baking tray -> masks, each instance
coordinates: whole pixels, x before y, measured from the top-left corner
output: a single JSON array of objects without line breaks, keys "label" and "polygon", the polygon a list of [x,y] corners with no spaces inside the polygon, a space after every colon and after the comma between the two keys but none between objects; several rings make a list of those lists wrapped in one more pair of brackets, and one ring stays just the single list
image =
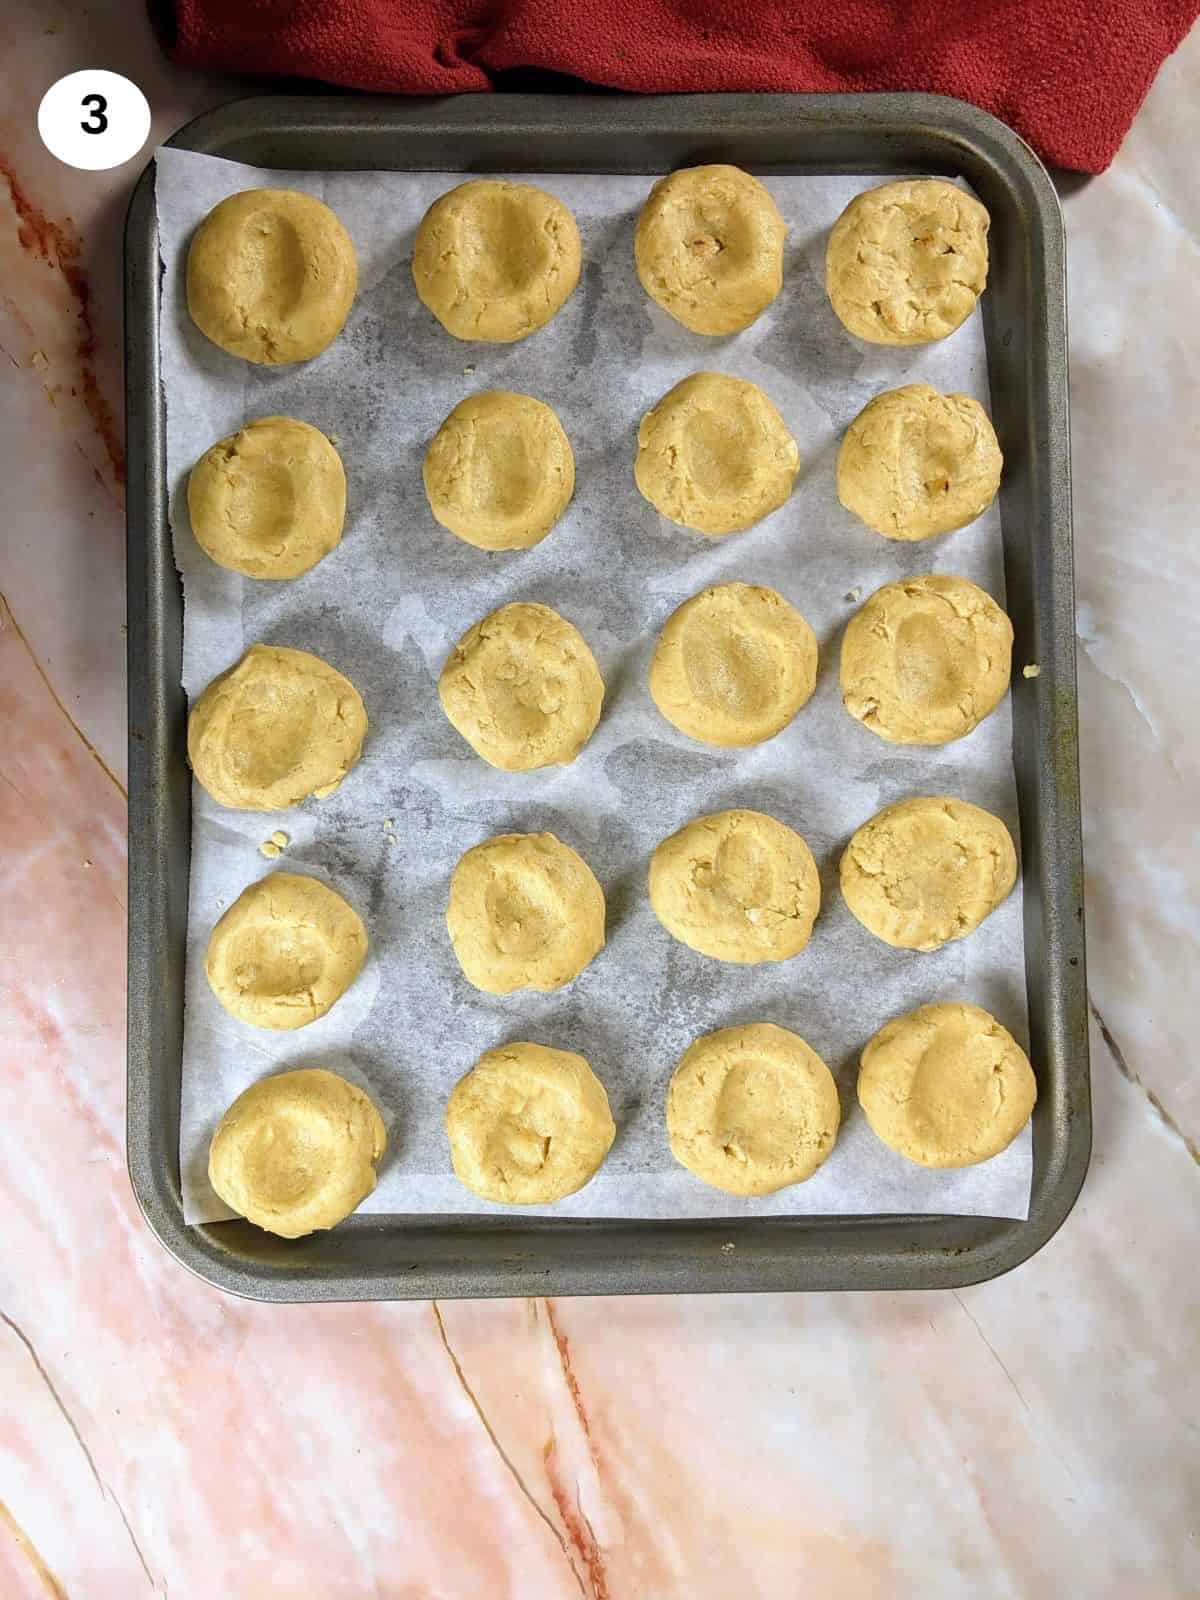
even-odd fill
[{"label": "baking tray", "polygon": [[982,301],[993,417],[1007,464],[1000,496],[1008,606],[1015,630],[1014,661],[1039,663],[1039,677],[1013,679],[1014,755],[1022,836],[1026,966],[1031,1053],[1039,1084],[1030,1211],[1027,1222],[941,1215],[771,1218],[675,1222],[354,1215],[336,1230],[288,1243],[239,1220],[188,1227],[183,1220],[178,1159],[190,835],[190,789],[181,670],[183,605],[168,521],[163,399],[159,379],[159,258],[151,164],[131,197],[125,239],[130,827],[128,1030],[128,1162],[133,1187],[149,1226],[178,1261],[223,1290],[274,1301],[770,1290],[951,1288],[993,1277],[1024,1261],[1047,1241],[1071,1209],[1087,1170],[1091,1136],[1078,775],[1063,225],[1054,189],[1036,157],[1011,130],[981,111],[942,96],[902,95],[501,96],[414,100],[332,95],[247,99],[198,118],[171,139],[171,145],[269,168],[646,173],[719,160],[762,174],[923,172],[965,177],[992,213],[990,283]]}]

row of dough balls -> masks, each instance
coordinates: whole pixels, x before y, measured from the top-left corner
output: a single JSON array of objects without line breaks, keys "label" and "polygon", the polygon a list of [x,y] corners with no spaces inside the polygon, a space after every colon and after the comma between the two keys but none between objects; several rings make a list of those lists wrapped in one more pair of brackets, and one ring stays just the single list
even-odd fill
[{"label": "row of dough balls", "polygon": [[[325,434],[296,418],[272,416],[254,420],[212,446],[193,467],[188,484],[189,517],[198,544],[217,564],[256,579],[287,579],[306,573],[340,544],[346,518],[346,473],[338,451]],[[753,525],[786,502],[800,468],[800,450],[768,395],[750,381],[702,371],[679,382],[641,421],[633,476],[641,494],[670,522],[711,537],[723,537]],[[850,424],[839,450],[836,482],[841,503],[869,527],[888,538],[913,542],[961,528],[987,510],[999,488],[1003,459],[990,419],[975,399],[917,383],[876,395]],[[467,544],[486,551],[527,549],[542,541],[562,517],[575,491],[572,445],[552,408],[530,395],[494,390],[474,394],[455,406],[436,433],[424,458],[423,481],[431,513],[440,524]]]},{"label": "row of dough balls", "polygon": [[[963,738],[997,707],[1009,686],[1013,631],[1006,613],[983,590],[962,577],[934,574],[885,585],[868,598],[847,624],[841,645],[840,674],[843,705],[862,724],[890,744],[939,745]],[[196,778],[217,803],[235,809],[278,811],[335,791],[360,758],[369,725],[363,700],[350,680],[315,654],[284,646],[256,644],[202,692],[188,718],[188,752]],[[818,645],[808,620],[778,592],[759,586],[730,582],[703,590],[677,608],[661,629],[647,679],[651,696],[667,722],[696,742],[726,748],[755,746],[779,734],[810,699],[817,679]],[[501,771],[526,771],[571,763],[583,749],[599,721],[605,689],[595,657],[575,626],[546,605],[514,601],[474,624],[455,645],[439,677],[439,698],[450,723],[482,759]]]},{"label": "row of dough balls", "polygon": [[[264,188],[230,195],[209,212],[194,234],[186,262],[188,312],[201,333],[232,355],[260,364],[290,363],[318,356],[342,331],[357,292],[357,256],[349,233],[328,205],[302,192]],[[989,213],[974,197],[944,178],[892,182],[858,195],[831,229],[826,254],[826,288],[832,309],[850,332],[874,344],[913,345],[947,337],[968,317],[987,283]],[[510,343],[532,334],[555,316],[578,284],[583,250],[574,216],[557,198],[536,186],[473,178],[435,200],[416,230],[412,268],[417,295],[448,333],[459,340]],[[639,218],[635,240],[636,271],[647,294],[687,329],[707,336],[734,333],[752,325],[782,290],[786,224],[765,185],[735,166],[711,165],[677,170],[654,185]]]},{"label": "row of dough balls", "polygon": [[[812,851],[799,833],[766,813],[736,808],[698,817],[657,845],[648,868],[648,892],[653,911],[668,934],[705,957],[745,965],[791,960],[808,946],[820,908],[820,882]],[[466,850],[451,873],[445,921],[463,976],[482,993],[553,992],[577,978],[606,945],[606,903],[603,889],[583,857],[553,834],[504,833]],[[970,802],[943,796],[917,796],[887,806],[854,833],[840,858],[840,888],[847,906],[864,928],[890,946],[928,953],[969,935],[1006,899],[1016,881],[1017,857],[1011,836],[1001,819]],[[356,980],[367,955],[368,938],[361,918],[342,896],[313,877],[280,870],[249,886],[219,919],[208,940],[205,971],[216,999],[238,1021],[274,1030],[296,1030],[324,1016]]]},{"label": "row of dough balls", "polygon": [[[682,1055],[670,1080],[665,1111],[669,1146],[676,1160],[703,1183],[734,1196],[762,1196],[808,1180],[832,1153],[840,1125],[839,1091],[826,1063],[797,1033],[768,1022],[724,1028],[697,1039]],[[873,1133],[900,1156],[928,1168],[958,1168],[988,1160],[1007,1147],[1028,1122],[1036,1101],[1036,1082],[1025,1051],[993,1015],[971,1003],[945,1002],[923,1006],[884,1025],[861,1051],[857,1096]],[[373,1190],[387,1138],[382,1118],[365,1092],[326,1069],[306,1068],[262,1078],[237,1098],[219,1123],[209,1149],[209,1176],[215,1191],[234,1211],[274,1234],[293,1239],[341,1223]],[[580,1190],[599,1171],[617,1132],[605,1088],[583,1055],[522,1040],[487,1051],[451,1091],[444,1116],[453,1169],[460,1182],[487,1201],[513,1205],[549,1204]]]}]

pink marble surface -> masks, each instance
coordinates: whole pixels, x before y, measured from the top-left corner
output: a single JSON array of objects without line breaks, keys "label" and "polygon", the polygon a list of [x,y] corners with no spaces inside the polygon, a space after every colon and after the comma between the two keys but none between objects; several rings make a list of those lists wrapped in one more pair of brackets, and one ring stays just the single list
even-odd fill
[{"label": "pink marble surface", "polygon": [[1081,1201],[1058,1237],[1016,1275],[957,1294],[716,1298],[271,1309],[222,1297],[174,1266],[143,1227],[123,1162],[124,712],[119,227],[135,165],[98,178],[60,167],[39,146],[32,120],[43,87],[68,70],[91,64],[128,72],[149,94],[158,137],[237,90],[165,67],[135,8],[106,0],[84,7],[9,0],[0,23],[6,90],[0,122],[0,454],[5,494],[0,560],[0,1085],[0,1596],[129,1600],[141,1594],[257,1600],[576,1600],[928,1596],[1183,1596],[1200,1594],[1200,1283],[1200,1084],[1190,1050],[1200,1028],[1194,608],[1200,604],[1200,550],[1195,535],[1200,453],[1200,34],[1168,64],[1114,169],[1068,198],[1081,691],[1096,1114],[1095,1161]]}]

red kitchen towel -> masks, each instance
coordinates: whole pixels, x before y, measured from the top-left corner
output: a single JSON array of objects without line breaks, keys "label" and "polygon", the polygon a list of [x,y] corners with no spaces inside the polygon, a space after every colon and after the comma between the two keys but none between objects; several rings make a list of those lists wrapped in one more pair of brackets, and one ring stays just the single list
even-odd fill
[{"label": "red kitchen towel", "polygon": [[223,71],[304,77],[376,92],[439,94],[489,90],[500,73],[530,67],[566,73],[595,85],[634,91],[933,91],[971,101],[1010,123],[1051,164],[1097,173],[1108,166],[1164,59],[1179,44],[1200,12],[1200,0],[518,0],[172,0],[168,0],[167,49],[181,63]]}]

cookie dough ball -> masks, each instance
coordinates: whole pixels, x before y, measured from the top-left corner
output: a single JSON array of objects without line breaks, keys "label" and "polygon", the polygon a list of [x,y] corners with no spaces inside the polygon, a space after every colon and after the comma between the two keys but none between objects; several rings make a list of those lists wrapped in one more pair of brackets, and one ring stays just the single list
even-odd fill
[{"label": "cookie dough ball", "polygon": [[522,1041],[486,1052],[452,1091],[446,1110],[446,1128],[455,1175],[468,1188],[485,1200],[517,1205],[549,1204],[577,1191],[595,1175],[611,1147],[616,1131],[605,1089],[583,1055]]},{"label": "cookie dough ball", "polygon": [[368,949],[367,933],[359,916],[341,896],[315,878],[280,870],[246,888],[215,925],[207,947],[206,974],[215,997],[231,1015],[254,1026],[277,1030],[298,1029],[326,1014],[359,975]]},{"label": "cookie dough ball", "polygon": [[346,477],[340,456],[328,438],[316,428],[289,417],[273,416],[254,421],[215,444],[201,457],[189,475],[187,497],[192,530],[203,551],[219,565],[253,578],[286,579],[306,573],[334,549],[341,541],[346,507]]},{"label": "cookie dough ball", "polygon": [[529,548],[542,540],[563,514],[574,492],[574,460],[571,446],[556,414],[546,405],[530,396],[503,391],[487,391],[465,399],[450,412],[432,441],[424,461],[423,478],[430,509],[439,523],[464,541],[480,549],[493,551]]},{"label": "cookie dough ball", "polygon": [[670,1147],[675,1159],[709,1186],[740,1196],[765,1195],[809,1179],[831,1153],[839,1129],[840,1107],[836,1084],[826,1064],[797,1033],[762,1022],[719,1030],[696,1040],[681,1057],[669,1086],[666,1119]]},{"label": "cookie dough ball", "polygon": [[846,207],[831,231],[826,254],[826,288],[833,310],[851,333],[871,343],[906,346],[943,339],[956,330],[971,313],[987,282],[989,212],[972,195],[948,180],[931,178],[892,182],[860,194]]},{"label": "cookie dough ball", "polygon": [[518,602],[503,607],[474,625],[458,642],[442,671],[438,691],[447,719],[485,761],[503,771],[522,771],[573,762],[596,728],[605,690],[594,656],[577,628],[553,610],[536,603]]},{"label": "cookie dough ball", "polygon": [[926,384],[914,384],[876,396],[855,418],[843,439],[837,462],[837,485],[840,502],[872,529],[890,539],[916,541],[957,529],[973,521],[993,502],[999,486],[1003,459],[994,430],[984,409],[974,398],[959,394],[944,395]]},{"label": "cookie dough ball", "polygon": [[1028,1058],[1011,1034],[989,1012],[968,1003],[952,1002],[924,1006],[883,1026],[862,1051],[857,1096],[873,1132],[889,1147],[916,1164],[936,1168],[962,1167],[988,1160],[1006,1148],[1028,1122],[1036,1101],[1036,1081]]},{"label": "cookie dough ball", "polygon": [[446,922],[455,954],[469,982],[486,993],[507,994],[519,989],[556,990],[577,977],[605,945],[605,901],[602,889],[583,858],[552,834],[501,834],[464,853],[452,874]]},{"label": "cookie dough ball", "polygon": [[209,1177],[214,1191],[232,1210],[269,1232],[289,1239],[334,1227],[348,1216],[376,1187],[376,1166],[386,1147],[385,1125],[371,1100],[363,1091],[329,1070],[313,1068],[285,1072],[259,1080],[234,1101],[219,1123],[209,1150]]},{"label": "cookie dough ball", "polygon": [[985,591],[962,577],[935,574],[884,586],[870,596],[846,627],[841,654],[841,692],[846,708],[878,736],[894,744],[944,745],[968,734],[999,704],[1009,686],[1013,632],[1008,616]]},{"label": "cookie dough ball", "polygon": [[709,165],[678,170],[655,184],[640,215],[635,241],[635,257],[639,279],[648,295],[681,324],[693,332],[710,335],[734,333],[750,325],[774,301],[781,289],[786,226],[768,190],[748,173],[730,165]]},{"label": "cookie dough ball", "polygon": [[194,234],[187,260],[187,297],[189,313],[199,330],[223,350],[252,362],[271,365],[308,360],[321,353],[339,335],[352,306],[357,286],[357,261],[353,241],[331,208],[307,194],[288,190],[253,189],[230,196],[211,210]]},{"label": "cookie dough ball", "polygon": [[649,868],[649,901],[661,923],[672,936],[703,955],[742,964],[788,960],[807,946],[820,904],[819,876],[812,854],[803,837],[776,819],[755,811],[734,808],[696,819],[657,846]]},{"label": "cookie dough ball", "polygon": [[722,536],[748,528],[782,505],[788,498],[799,469],[799,449],[779,413],[764,392],[751,382],[719,374],[701,371],[678,384],[640,421],[634,479],[640,492],[666,519],[708,536]]},{"label": "cookie dough ball", "polygon": [[945,797],[914,797],[887,807],[856,831],[840,861],[841,890],[849,910],[868,931],[891,946],[929,952],[973,932],[1006,898],[1016,882],[1017,858],[1012,838],[1005,824],[991,813],[968,802]]},{"label": "cookie dough ball", "polygon": [[457,187],[434,202],[417,229],[412,273],[419,298],[451,335],[461,340],[507,343],[523,339],[551,320],[576,288],[581,268],[581,242],[573,214],[552,195],[534,186],[491,179],[474,179]]},{"label": "cookie dough ball", "polygon": [[280,646],[252,645],[233,668],[216,678],[196,701],[188,722],[188,755],[198,782],[219,804],[235,809],[274,811],[290,808],[312,795],[323,798],[333,793],[359,759],[367,728],[366,708],[352,683],[322,659],[305,651]]},{"label": "cookie dough ball", "polygon": [[703,591],[679,607],[666,622],[656,647],[649,675],[650,694],[661,712],[678,730],[698,741],[724,747],[744,747],[760,743],[779,733],[809,699],[815,687],[818,651],[815,635],[805,618],[774,589],[730,582]]}]

